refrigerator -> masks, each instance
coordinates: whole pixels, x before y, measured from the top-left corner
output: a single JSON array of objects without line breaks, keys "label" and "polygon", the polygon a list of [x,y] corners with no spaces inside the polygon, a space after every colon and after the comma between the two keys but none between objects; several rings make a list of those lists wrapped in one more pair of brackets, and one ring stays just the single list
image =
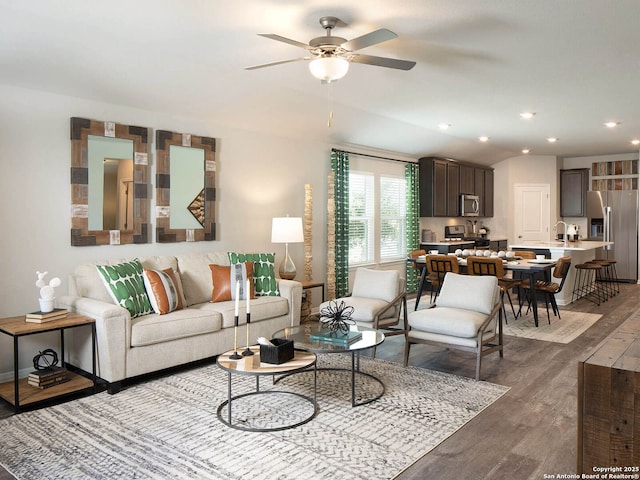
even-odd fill
[{"label": "refrigerator", "polygon": [[638,190],[616,190],[614,191],[587,191],[588,240],[601,241],[613,241],[614,245],[596,250],[596,258],[612,258],[616,260],[616,267],[619,280],[636,283],[638,278],[638,221],[639,215]]}]

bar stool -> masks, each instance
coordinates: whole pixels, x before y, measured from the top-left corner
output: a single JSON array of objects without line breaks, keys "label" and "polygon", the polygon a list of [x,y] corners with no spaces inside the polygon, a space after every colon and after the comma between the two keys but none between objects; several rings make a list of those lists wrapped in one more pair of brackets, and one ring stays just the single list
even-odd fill
[{"label": "bar stool", "polygon": [[572,293],[572,302],[583,297],[599,305],[604,301],[603,292],[598,284],[596,280],[597,272],[601,270],[602,266],[596,263],[587,262],[575,266],[576,270],[576,276],[574,285],[574,289]]},{"label": "bar stool", "polygon": [[617,274],[616,264],[616,260],[607,258],[608,259],[595,259],[590,262],[600,263],[603,267],[602,272],[602,276],[601,281],[606,282],[610,295],[614,296],[620,292],[619,284],[619,280]]}]

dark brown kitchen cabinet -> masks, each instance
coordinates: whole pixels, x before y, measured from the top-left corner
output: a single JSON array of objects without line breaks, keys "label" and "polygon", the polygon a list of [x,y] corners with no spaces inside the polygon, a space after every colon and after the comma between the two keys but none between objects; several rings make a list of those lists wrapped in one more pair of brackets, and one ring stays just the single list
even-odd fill
[{"label": "dark brown kitchen cabinet", "polygon": [[474,168],[474,190],[473,194],[479,197],[479,207],[478,216],[482,217],[486,216],[485,213],[485,173],[486,169],[482,168]]},{"label": "dark brown kitchen cabinet", "polygon": [[458,217],[460,213],[459,203],[461,194],[473,194],[480,196],[479,216],[493,216],[494,187],[493,182],[493,169],[461,163],[448,159],[433,157],[419,158],[420,217]]},{"label": "dark brown kitchen cabinet", "polygon": [[484,172],[484,217],[493,217],[494,213],[494,173],[493,169],[486,169]]},{"label": "dark brown kitchen cabinet", "polygon": [[447,216],[452,217],[457,217],[459,214],[459,197],[460,193],[459,186],[459,176],[460,168],[459,164],[452,162],[447,162]]},{"label": "dark brown kitchen cabinet", "polygon": [[586,217],[586,201],[589,182],[589,169],[568,169],[564,170],[560,170],[560,217]]},{"label": "dark brown kitchen cabinet", "polygon": [[460,183],[459,181],[460,188],[460,194],[475,194],[475,170],[473,166],[466,165],[460,164]]},{"label": "dark brown kitchen cabinet", "polygon": [[420,202],[420,217],[447,216],[447,164],[446,160],[428,157],[419,159],[419,178],[420,190],[419,194]]}]

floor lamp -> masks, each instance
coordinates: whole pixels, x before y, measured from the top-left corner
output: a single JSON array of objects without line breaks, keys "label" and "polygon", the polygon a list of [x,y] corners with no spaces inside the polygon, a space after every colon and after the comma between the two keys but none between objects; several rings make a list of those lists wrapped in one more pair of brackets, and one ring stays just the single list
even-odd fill
[{"label": "floor lamp", "polygon": [[280,278],[291,280],[295,278],[296,274],[296,268],[294,263],[289,255],[288,248],[288,243],[300,243],[304,242],[303,228],[302,223],[302,218],[298,217],[277,217],[272,219],[272,235],[271,239],[272,243],[285,243],[285,257],[279,268],[279,272]]}]

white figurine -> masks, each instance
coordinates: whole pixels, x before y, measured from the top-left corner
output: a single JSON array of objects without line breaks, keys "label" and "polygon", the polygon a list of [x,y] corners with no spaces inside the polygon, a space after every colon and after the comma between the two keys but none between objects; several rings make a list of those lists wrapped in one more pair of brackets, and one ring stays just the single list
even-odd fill
[{"label": "white figurine", "polygon": [[48,285],[45,283],[44,278],[49,272],[42,272],[36,271],[38,279],[36,282],[36,286],[40,288],[40,310],[44,313],[52,311],[55,295],[54,288],[59,286],[61,282],[59,278],[55,277],[51,279]]}]

